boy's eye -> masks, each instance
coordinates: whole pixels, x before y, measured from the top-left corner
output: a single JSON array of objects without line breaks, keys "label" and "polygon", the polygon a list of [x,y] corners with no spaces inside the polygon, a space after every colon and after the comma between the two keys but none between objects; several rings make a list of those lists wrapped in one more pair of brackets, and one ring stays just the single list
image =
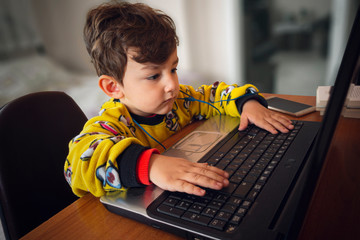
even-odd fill
[{"label": "boy's eye", "polygon": [[159,76],[159,74],[157,74],[147,77],[148,80],[156,80]]},{"label": "boy's eye", "polygon": [[172,73],[176,73],[177,72],[177,68],[175,68],[171,70]]}]

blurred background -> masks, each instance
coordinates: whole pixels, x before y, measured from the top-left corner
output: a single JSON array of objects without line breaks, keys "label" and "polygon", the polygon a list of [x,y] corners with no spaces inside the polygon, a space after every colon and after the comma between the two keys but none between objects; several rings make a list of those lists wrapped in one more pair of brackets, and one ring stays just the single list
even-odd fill
[{"label": "blurred background", "polygon": [[[156,0],[146,1],[129,1],[132,2],[144,2],[155,8],[161,9],[173,18],[176,24],[180,42],[178,53],[180,60],[178,71],[180,82],[198,87],[202,84],[211,84],[215,81],[222,81],[239,84],[252,83],[259,87],[261,92],[302,95],[316,95],[317,85],[333,85],[356,11],[359,5],[360,0],[199,0]],[[108,97],[97,87],[97,77],[91,64],[82,39],[82,32],[86,14],[89,9],[104,2],[100,0],[0,0],[0,106],[11,100],[31,92],[50,90],[64,91],[74,98],[89,118],[96,115],[101,105]],[[0,227],[0,239],[4,239]]]},{"label": "blurred background", "polygon": [[[173,18],[176,24],[180,42],[178,53],[180,60],[178,71],[180,82],[196,87],[202,84],[211,84],[215,81],[240,84],[253,83],[263,92],[302,95],[315,95],[317,85],[330,85],[334,82],[355,13],[360,0],[222,0],[173,0],[129,1],[132,2],[144,2],[155,8],[161,9]],[[83,43],[82,32],[86,14],[89,9],[104,2],[100,0],[0,0],[0,106],[13,99],[30,92],[49,90],[65,91],[74,98],[89,117],[96,114],[100,106],[107,97],[97,86],[97,77]]]}]

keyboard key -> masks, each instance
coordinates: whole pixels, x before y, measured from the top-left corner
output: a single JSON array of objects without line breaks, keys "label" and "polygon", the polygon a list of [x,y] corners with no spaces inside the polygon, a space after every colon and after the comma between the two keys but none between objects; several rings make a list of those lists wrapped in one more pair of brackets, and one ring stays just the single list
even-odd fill
[{"label": "keyboard key", "polygon": [[233,194],[235,196],[239,197],[243,199],[245,199],[246,196],[250,190],[253,184],[246,182],[242,182],[238,187]]},{"label": "keyboard key", "polygon": [[192,203],[199,200],[199,197],[198,197],[194,195],[185,194],[185,196],[183,196],[182,200],[185,201]]},{"label": "keyboard key", "polygon": [[247,209],[242,207],[241,207],[237,210],[236,215],[242,216],[246,216],[245,215],[247,211]]},{"label": "keyboard key", "polygon": [[259,176],[249,174],[249,176],[248,174],[244,180],[244,182],[251,183],[255,183],[258,177]]},{"label": "keyboard key", "polygon": [[232,162],[232,164],[228,165],[225,170],[227,172],[230,174],[229,172],[231,171],[235,172],[240,166],[240,164],[235,164],[237,163]]},{"label": "keyboard key", "polygon": [[215,219],[211,221],[209,225],[211,227],[222,231],[224,229],[226,222],[222,220],[216,219]]},{"label": "keyboard key", "polygon": [[245,160],[246,159],[242,159],[237,157],[232,161],[232,164],[240,166]]},{"label": "keyboard key", "polygon": [[208,206],[207,205],[210,201],[210,199],[204,198],[199,198],[198,200],[197,198],[196,204],[206,207],[204,206]]},{"label": "keyboard key", "polygon": [[240,221],[241,223],[242,218],[243,217],[239,215],[235,215],[231,218],[230,223],[237,225],[239,225]]},{"label": "keyboard key", "polygon": [[249,173],[249,175],[255,176],[256,178],[261,175],[262,171],[262,170],[255,167],[255,165],[253,169],[252,167],[252,169]]},{"label": "keyboard key", "polygon": [[189,209],[189,211],[196,213],[201,213],[204,208],[205,207],[196,203],[194,203]]},{"label": "keyboard key", "polygon": [[240,151],[240,150],[236,148],[233,148],[233,149],[228,152],[235,155],[237,155]]},{"label": "keyboard key", "polygon": [[191,222],[196,223],[198,224],[207,226],[211,220],[211,218],[209,217],[194,213],[188,212],[186,212],[182,217],[182,219],[187,220]]},{"label": "keyboard key", "polygon": [[215,195],[214,200],[221,202],[225,202],[228,198],[228,195],[223,194],[219,193]]},{"label": "keyboard key", "polygon": [[267,170],[265,170],[262,175],[263,176],[264,176],[268,177],[271,173],[271,171]]},{"label": "keyboard key", "polygon": [[215,194],[215,192],[213,191],[206,191],[206,194],[202,197],[205,199],[212,200]]},{"label": "keyboard key", "polygon": [[208,207],[207,208],[206,207],[202,213],[202,215],[207,216],[212,218],[216,215],[217,211],[218,210]]},{"label": "keyboard key", "polygon": [[266,151],[263,156],[264,157],[266,157],[270,159],[276,154],[274,152],[270,152]]},{"label": "keyboard key", "polygon": [[174,198],[180,200],[187,194],[180,192],[171,192],[169,196],[169,197]]},{"label": "keyboard key", "polygon": [[228,203],[226,204],[222,207],[221,211],[224,211],[232,214],[237,210],[237,206],[235,205],[233,205]]},{"label": "keyboard key", "polygon": [[251,160],[256,162],[260,157],[260,156],[263,154],[258,152],[254,152],[249,156],[249,160],[250,158]]},{"label": "keyboard key", "polygon": [[251,167],[251,166],[246,165],[246,163],[245,163],[233,174],[235,175],[243,177],[245,177],[249,171]]},{"label": "keyboard key", "polygon": [[186,210],[190,207],[191,203],[186,201],[181,201],[177,203],[176,206],[176,207],[181,209]]},{"label": "keyboard key", "polygon": [[215,158],[210,158],[206,161],[209,165],[214,166],[222,159],[217,157]]},{"label": "keyboard key", "polygon": [[227,203],[228,204],[234,205],[235,206],[239,206],[241,204],[242,200],[240,198],[232,197],[234,196],[230,197]]},{"label": "keyboard key", "polygon": [[251,202],[249,201],[243,201],[241,205],[242,208],[249,209],[251,205]]},{"label": "keyboard key", "polygon": [[236,170],[237,169],[229,169],[226,167],[227,168],[222,170],[226,171],[229,175],[230,176],[232,176]]},{"label": "keyboard key", "polygon": [[256,191],[260,191],[262,187],[262,185],[257,183],[258,184],[254,184],[256,185],[252,188]]},{"label": "keyboard key", "polygon": [[268,171],[272,172],[275,167],[276,166],[272,165],[269,164],[265,170]]},{"label": "keyboard key", "polygon": [[223,203],[218,201],[211,201],[208,206],[215,209],[220,209],[222,207]]},{"label": "keyboard key", "polygon": [[267,146],[258,146],[253,152],[253,154],[257,154],[254,156],[261,156],[264,152],[266,150]]},{"label": "keyboard key", "polygon": [[258,183],[265,183],[268,177],[263,175],[261,176],[260,177],[258,181]]},{"label": "keyboard key", "polygon": [[186,211],[176,208],[163,204],[161,204],[157,209],[157,211],[165,214],[171,216],[179,218],[181,217],[181,215]]},{"label": "keyboard key", "polygon": [[268,135],[264,138],[264,139],[268,141],[272,141],[271,142],[275,139],[276,135],[270,134]]},{"label": "keyboard key", "polygon": [[164,204],[171,206],[175,206],[179,200],[171,197],[169,197],[165,200]]},{"label": "keyboard key", "polygon": [[256,163],[253,169],[254,170],[261,172],[265,169],[266,165],[266,164],[258,162],[259,163]]},{"label": "keyboard key", "polygon": [[223,162],[222,161],[215,165],[216,167],[222,170],[224,170],[228,164],[229,163]]},{"label": "keyboard key", "polygon": [[233,193],[233,191],[237,188],[237,184],[230,182],[228,186],[227,187],[220,190],[221,192],[229,194],[229,195]]},{"label": "keyboard key", "polygon": [[254,189],[252,190],[251,190],[247,197],[247,199],[253,202],[254,200],[255,202],[255,200],[259,193],[260,192],[254,190]]},{"label": "keyboard key", "polygon": [[230,218],[232,214],[228,212],[223,211],[219,211],[216,216],[215,218],[218,219],[226,221],[226,222],[229,221]]},{"label": "keyboard key", "polygon": [[231,233],[235,232],[235,231],[237,228],[238,227],[232,224],[229,224],[226,228],[226,233],[232,234]]},{"label": "keyboard key", "polygon": [[257,128],[251,128],[251,129],[248,133],[249,136],[251,136],[255,137],[259,131],[259,129]]},{"label": "keyboard key", "polygon": [[249,155],[249,154],[250,153],[242,152],[238,155],[237,156],[235,159],[245,160]]},{"label": "keyboard key", "polygon": [[237,154],[235,154],[230,152],[224,156],[224,160],[225,159],[231,160],[235,158]]},{"label": "keyboard key", "polygon": [[246,144],[247,143],[240,143],[242,144],[235,145],[233,148],[233,150],[239,151],[239,152],[243,149],[245,148]]},{"label": "keyboard key", "polygon": [[213,155],[214,157],[223,158],[225,156],[226,152],[219,151]]},{"label": "keyboard key", "polygon": [[243,179],[243,176],[240,176],[235,174],[230,178],[230,182],[235,184],[237,188],[237,186]]}]

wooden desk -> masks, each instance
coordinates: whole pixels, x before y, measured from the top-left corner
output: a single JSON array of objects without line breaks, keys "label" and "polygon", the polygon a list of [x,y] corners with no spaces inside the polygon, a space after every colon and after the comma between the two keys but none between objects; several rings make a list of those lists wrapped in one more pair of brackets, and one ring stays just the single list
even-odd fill
[{"label": "wooden desk", "polygon": [[[331,145],[330,153],[327,158],[304,223],[299,239],[309,240],[314,239],[360,239],[360,144],[358,135],[360,134],[360,119],[346,119],[342,118],[339,123],[341,128],[336,132]],[[155,240],[182,239],[176,236],[109,212],[103,207],[98,199],[89,194],[78,200],[22,238],[25,239],[124,239],[140,239]],[[202,123],[198,122],[187,127],[182,133],[170,138],[164,143],[167,148]],[[276,95],[278,96],[308,104],[315,105],[315,97],[294,96],[286,95]],[[321,116],[316,112],[297,119],[313,121],[321,121]],[[265,93],[266,97],[271,95]]]}]

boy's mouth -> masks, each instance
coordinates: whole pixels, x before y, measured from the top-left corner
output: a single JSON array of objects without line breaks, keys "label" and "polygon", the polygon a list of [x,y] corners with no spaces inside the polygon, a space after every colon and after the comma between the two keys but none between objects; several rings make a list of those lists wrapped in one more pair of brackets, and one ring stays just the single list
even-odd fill
[{"label": "boy's mouth", "polygon": [[173,103],[176,99],[176,97],[170,97],[172,98],[168,98],[168,99],[164,101],[164,105],[165,104]]},{"label": "boy's mouth", "polygon": [[170,98],[166,100],[165,99],[165,103],[168,103],[174,100],[176,98],[173,97],[171,98]]},{"label": "boy's mouth", "polygon": [[178,94],[174,94],[172,95],[174,96],[170,97],[164,101],[164,103],[175,102],[176,99]]}]

